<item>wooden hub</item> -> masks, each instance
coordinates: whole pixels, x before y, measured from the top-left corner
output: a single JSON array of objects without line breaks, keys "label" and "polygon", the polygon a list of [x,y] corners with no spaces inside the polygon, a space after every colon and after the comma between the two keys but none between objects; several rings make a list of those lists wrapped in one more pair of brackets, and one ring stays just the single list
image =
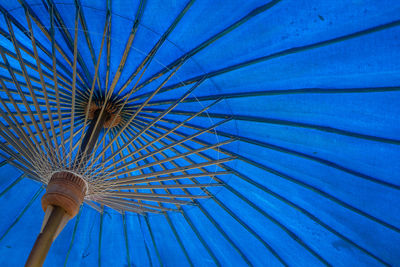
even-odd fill
[{"label": "wooden hub", "polygon": [[64,171],[60,172],[54,173],[49,182],[47,187],[46,194],[42,198],[42,207],[45,212],[48,206],[48,205],[57,206],[62,208],[71,218],[75,216],[79,211],[80,206],[84,199],[87,189],[86,183],[83,179],[76,175],[70,172]]},{"label": "wooden hub", "polygon": [[[120,124],[122,119],[120,114],[117,115],[118,108],[114,105],[110,103],[108,103],[103,112],[107,112],[110,116],[109,117],[105,122],[103,126],[105,128],[111,128],[116,126]],[[102,110],[102,106],[97,104],[97,103],[92,102],[89,108],[89,111],[88,118],[92,120],[96,117],[95,115],[96,111]]]}]

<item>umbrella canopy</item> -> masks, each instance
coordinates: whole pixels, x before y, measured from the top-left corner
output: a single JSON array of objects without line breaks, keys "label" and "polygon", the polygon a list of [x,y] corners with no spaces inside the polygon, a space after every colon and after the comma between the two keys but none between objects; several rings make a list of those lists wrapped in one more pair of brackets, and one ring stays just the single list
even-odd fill
[{"label": "umbrella canopy", "polygon": [[263,266],[372,266],[400,264],[399,147],[400,1],[328,1],[308,0],[238,1],[78,0],[9,0],[0,4],[0,200],[2,211],[0,222],[0,262],[2,266],[21,266],[25,261],[40,230],[44,214],[40,200],[53,174],[62,171],[72,172],[82,178],[86,185],[84,204],[55,240],[44,266],[244,266],[248,265]]}]

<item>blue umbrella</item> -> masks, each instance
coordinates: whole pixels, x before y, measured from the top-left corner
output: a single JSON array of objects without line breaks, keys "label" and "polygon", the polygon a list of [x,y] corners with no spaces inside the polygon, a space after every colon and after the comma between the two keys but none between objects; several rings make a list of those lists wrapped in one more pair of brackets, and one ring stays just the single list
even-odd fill
[{"label": "blue umbrella", "polygon": [[395,266],[400,264],[400,213],[399,202],[400,88],[398,84],[400,72],[400,2],[392,0],[324,1],[313,0],[231,1],[82,0],[2,1],[0,8],[0,198],[3,215],[0,220],[0,264],[4,266],[40,266],[46,257],[44,266],[325,266]]}]

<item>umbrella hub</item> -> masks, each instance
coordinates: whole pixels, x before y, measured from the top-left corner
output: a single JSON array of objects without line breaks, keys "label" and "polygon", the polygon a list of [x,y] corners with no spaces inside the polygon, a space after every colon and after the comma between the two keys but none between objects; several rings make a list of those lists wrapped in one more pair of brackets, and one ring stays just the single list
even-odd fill
[{"label": "umbrella hub", "polygon": [[104,111],[102,112],[106,112],[109,115],[103,126],[105,128],[112,128],[117,126],[121,124],[122,119],[121,114],[121,112],[119,112],[119,107],[115,103],[111,102],[104,103],[104,101],[92,101],[94,102],[90,103],[88,117],[91,120],[95,119],[99,113],[100,113],[104,105]]},{"label": "umbrella hub", "polygon": [[77,214],[87,192],[88,187],[86,181],[77,175],[71,172],[63,171],[54,173],[49,182],[47,187],[46,194],[42,198],[42,207],[45,212],[49,205],[61,207],[72,218]]}]

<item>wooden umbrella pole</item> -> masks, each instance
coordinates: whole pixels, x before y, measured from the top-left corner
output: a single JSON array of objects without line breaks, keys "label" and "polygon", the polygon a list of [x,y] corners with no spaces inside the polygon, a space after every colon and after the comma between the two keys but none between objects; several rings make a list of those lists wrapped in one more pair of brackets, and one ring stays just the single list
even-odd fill
[{"label": "wooden umbrella pole", "polygon": [[38,236],[32,249],[25,266],[33,267],[37,267],[42,266],[53,241],[56,237],[59,227],[63,221],[70,219],[68,215],[62,207],[55,206],[52,211],[45,226],[42,231]]},{"label": "wooden umbrella pole", "polygon": [[[43,209],[46,213],[44,219],[41,231],[36,240],[25,265],[27,267],[38,267],[42,266],[44,262],[52,243],[64,227],[69,220],[73,218],[77,214],[86,194],[87,189],[87,183],[80,177],[72,172],[66,171],[61,171],[53,174],[47,186],[46,192],[42,198],[42,205]],[[95,112],[95,116],[92,120],[82,142],[79,157],[84,156],[83,160],[86,160],[91,154],[102,128],[111,116],[105,111],[99,119],[99,112]]]}]

